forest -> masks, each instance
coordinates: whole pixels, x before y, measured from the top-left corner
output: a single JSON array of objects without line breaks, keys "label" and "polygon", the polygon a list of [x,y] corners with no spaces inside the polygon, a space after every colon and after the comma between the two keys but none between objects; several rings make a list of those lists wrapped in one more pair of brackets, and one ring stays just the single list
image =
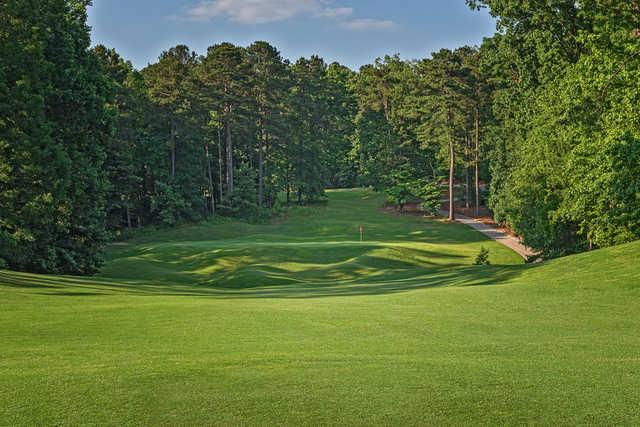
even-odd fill
[{"label": "forest", "polygon": [[88,0],[7,0],[0,7],[0,268],[39,273],[92,274],[100,270],[104,245],[148,227],[165,228],[203,221],[223,222],[232,217],[256,223],[284,213],[289,206],[323,203],[325,189],[371,187],[399,206],[418,199],[431,214],[446,206],[452,220],[456,207],[489,208],[497,220],[522,237],[525,243],[547,259],[640,239],[640,1],[632,0],[537,1],[495,0],[468,0],[470,8],[488,8],[499,24],[496,33],[479,45],[442,50],[422,59],[406,60],[392,54],[356,71],[316,56],[289,61],[270,43],[259,40],[248,47],[216,42],[205,52],[195,52],[185,45],[167,47],[156,62],[138,71],[112,48],[92,45],[87,19]]}]

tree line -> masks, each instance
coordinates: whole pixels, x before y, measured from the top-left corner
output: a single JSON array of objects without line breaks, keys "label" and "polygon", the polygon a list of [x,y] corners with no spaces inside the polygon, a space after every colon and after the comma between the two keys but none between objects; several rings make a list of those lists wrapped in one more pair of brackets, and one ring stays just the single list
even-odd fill
[{"label": "tree line", "polygon": [[101,46],[90,48],[90,31],[86,24],[87,1],[52,0],[38,1],[11,0],[0,5],[0,111],[0,265],[19,270],[60,273],[91,274],[100,267],[100,250],[108,240],[131,229],[152,226],[170,227],[180,223],[198,221],[219,215],[249,219],[264,219],[291,203],[303,204],[322,200],[326,187],[355,186],[355,172],[348,160],[354,101],[346,85],[354,72],[336,63],[328,64],[316,56],[289,63],[267,42],[257,42],[245,48],[226,43],[213,45],[201,55],[180,44],[162,53],[157,62],[138,71],[114,50]]},{"label": "tree line", "polygon": [[145,226],[167,227],[219,216],[264,220],[292,203],[305,204],[323,200],[325,188],[369,186],[387,194],[398,207],[418,199],[430,213],[446,206],[451,220],[458,206],[476,210],[488,204],[497,220],[508,225],[546,258],[633,240],[640,236],[640,138],[639,105],[640,41],[638,2],[609,0],[526,2],[511,0],[466,1],[473,8],[488,7],[498,21],[498,32],[478,46],[441,50],[424,59],[407,61],[396,55],[382,58],[356,72],[316,56],[290,62],[272,45],[260,41],[246,47],[221,42],[198,54],[182,44],[164,51],[156,62],[139,71],[112,49],[102,46],[90,48],[90,30],[86,24],[87,0],[7,0],[0,9],[0,266],[26,271],[89,274],[100,268],[102,246],[114,237]]},{"label": "tree line", "polygon": [[423,60],[402,61],[397,57],[387,57],[359,70],[357,89],[359,104],[354,145],[359,175],[367,183],[388,191],[398,204],[418,195],[433,209],[438,206],[434,189],[415,179],[433,178],[432,182],[449,183],[449,219],[455,216],[453,206],[472,208],[487,204],[498,222],[506,224],[543,257],[550,258],[640,239],[640,47],[640,2],[633,0],[559,0],[523,2],[516,0],[469,0],[472,9],[488,8],[497,21],[497,32],[478,47],[464,47],[454,50],[444,49]]},{"label": "tree line", "polygon": [[490,158],[491,185],[490,205],[498,220],[509,224],[532,247],[551,257],[628,242],[640,238],[640,55],[640,2],[636,0],[562,0],[522,2],[511,0],[469,1],[471,7],[487,7],[498,20],[499,32],[480,46],[481,64],[491,91],[489,116],[485,119],[484,138]]},{"label": "tree line", "polygon": [[265,42],[257,42],[246,48],[224,43],[211,46],[205,55],[199,55],[182,44],[162,53],[157,62],[138,72],[114,50],[99,45],[91,51],[101,64],[117,94],[112,109],[115,120],[116,137],[107,153],[108,181],[117,182],[108,193],[108,223],[112,229],[138,227],[151,224],[167,226],[217,215],[252,218],[270,215],[278,206],[280,192],[286,196],[285,203],[308,203],[322,199],[325,187],[352,184],[352,174],[340,159],[346,158],[349,150],[348,128],[351,114],[345,79],[351,71],[338,64],[326,64],[320,57],[302,58],[292,64],[282,58],[277,49]]}]

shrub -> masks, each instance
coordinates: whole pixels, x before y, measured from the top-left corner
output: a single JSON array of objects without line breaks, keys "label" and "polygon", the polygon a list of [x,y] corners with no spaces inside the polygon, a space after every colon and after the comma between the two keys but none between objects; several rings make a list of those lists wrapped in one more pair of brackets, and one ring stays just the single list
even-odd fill
[{"label": "shrub", "polygon": [[245,219],[249,219],[256,216],[258,212],[256,184],[256,176],[255,171],[246,164],[242,164],[235,172],[235,187],[233,192],[226,195],[222,203],[219,207],[220,213],[225,216]]},{"label": "shrub", "polygon": [[442,201],[441,190],[435,182],[424,182],[416,181],[414,191],[415,196],[422,200],[421,205],[425,212],[432,215],[436,215],[440,209]]},{"label": "shrub", "polygon": [[400,212],[402,212],[406,203],[413,199],[414,197],[410,190],[409,185],[404,185],[400,184],[392,187],[386,190],[388,202],[397,206]]},{"label": "shrub", "polygon": [[166,227],[172,227],[178,224],[183,219],[182,216],[183,212],[187,209],[187,203],[173,184],[169,184],[158,181],[156,184],[157,193],[151,198],[151,209],[157,217],[161,226]]},{"label": "shrub", "polygon": [[489,256],[489,250],[482,246],[481,249],[474,262],[474,265],[490,265]]}]

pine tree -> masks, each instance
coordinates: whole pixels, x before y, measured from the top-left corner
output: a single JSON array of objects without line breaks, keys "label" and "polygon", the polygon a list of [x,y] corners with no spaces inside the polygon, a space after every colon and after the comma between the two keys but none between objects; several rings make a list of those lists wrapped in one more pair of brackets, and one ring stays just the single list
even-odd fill
[{"label": "pine tree", "polygon": [[209,47],[207,54],[203,59],[199,72],[199,78],[204,88],[207,92],[209,110],[217,112],[222,121],[225,142],[226,162],[226,185],[227,193],[234,193],[234,129],[241,130],[246,122],[243,109],[246,108],[248,91],[247,82],[249,78],[248,64],[245,49],[233,45],[229,43],[223,43]]},{"label": "pine tree", "polygon": [[140,202],[139,197],[143,176],[139,166],[137,157],[139,145],[144,142],[144,113],[142,105],[144,101],[144,91],[142,79],[139,73],[135,72],[131,63],[124,61],[114,49],[108,49],[100,44],[93,49],[94,54],[100,61],[103,73],[110,79],[114,93],[114,100],[110,105],[112,114],[115,118],[115,132],[106,147],[105,169],[107,174],[108,183],[107,198],[107,225],[109,229],[117,231],[124,227],[129,229],[133,228],[135,214],[140,212]]},{"label": "pine tree", "polygon": [[265,204],[265,177],[267,173],[266,166],[270,160],[264,158],[269,155],[270,141],[278,137],[282,128],[281,117],[284,111],[289,81],[288,63],[284,62],[277,49],[265,42],[256,42],[247,48],[247,55],[250,68],[250,73],[251,96],[255,101],[257,108],[258,148],[258,207],[263,208]]},{"label": "pine tree", "polygon": [[472,93],[468,73],[464,66],[464,57],[469,54],[469,49],[463,48],[454,52],[444,49],[434,54],[432,58],[422,61],[419,67],[419,71],[425,89],[423,97],[423,102],[430,107],[430,114],[422,124],[420,131],[421,137],[425,143],[429,144],[435,142],[441,146],[447,160],[449,172],[449,220],[455,220],[455,195],[456,169],[459,154],[464,148],[465,140],[468,130],[468,119]]}]

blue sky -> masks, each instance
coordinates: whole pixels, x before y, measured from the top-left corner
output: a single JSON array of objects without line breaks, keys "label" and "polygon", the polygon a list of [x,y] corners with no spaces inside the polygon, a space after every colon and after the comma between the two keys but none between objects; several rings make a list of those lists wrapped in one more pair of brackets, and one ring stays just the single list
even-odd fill
[{"label": "blue sky", "polygon": [[328,62],[336,61],[355,69],[384,55],[398,53],[405,59],[422,58],[443,47],[453,48],[467,44],[479,44],[483,38],[494,33],[495,23],[486,11],[470,11],[463,0],[186,0],[95,0],[89,11],[89,24],[93,27],[92,38],[94,44],[101,43],[116,49],[139,69],[155,61],[162,51],[177,44],[185,44],[202,54],[208,46],[224,41],[247,45],[256,40],[266,40],[280,49],[284,57],[294,60],[301,56],[320,55]]}]

